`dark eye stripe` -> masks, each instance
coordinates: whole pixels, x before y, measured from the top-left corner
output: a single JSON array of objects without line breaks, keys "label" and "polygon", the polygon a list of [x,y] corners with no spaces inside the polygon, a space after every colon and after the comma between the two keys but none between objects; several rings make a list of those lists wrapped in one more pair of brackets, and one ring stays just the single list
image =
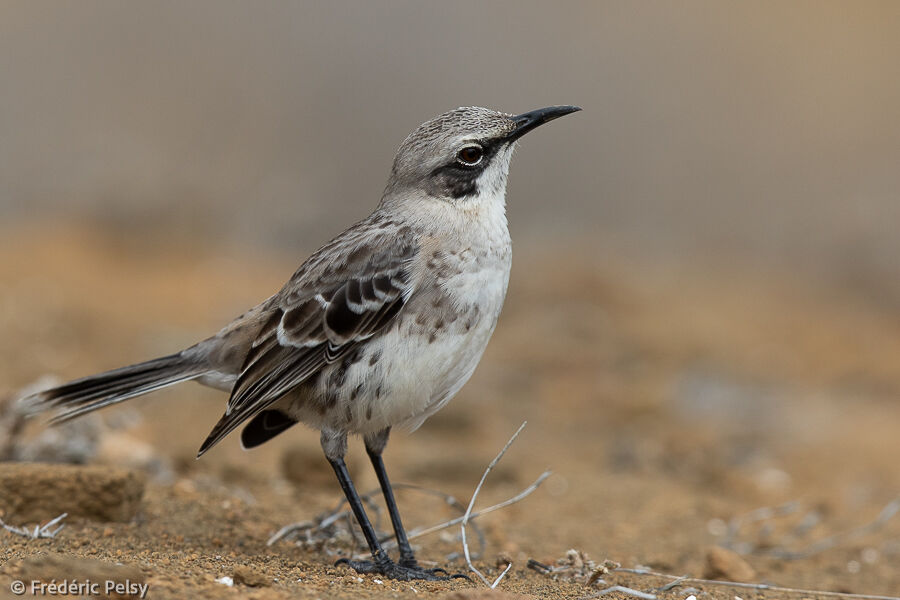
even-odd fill
[{"label": "dark eye stripe", "polygon": [[482,159],[476,164],[470,165],[463,164],[455,154],[451,163],[438,167],[432,171],[432,175],[438,175],[444,173],[469,173],[485,169],[502,145],[502,140],[491,140],[487,141],[478,141],[482,151]]},{"label": "dark eye stripe", "polygon": [[435,168],[431,173],[431,183],[436,195],[448,195],[454,198],[459,198],[473,195],[477,193],[477,179],[490,163],[493,158],[507,141],[499,138],[498,140],[480,140],[476,142],[481,146],[483,154],[481,159],[477,164],[467,165],[463,163],[454,154],[452,162]]}]

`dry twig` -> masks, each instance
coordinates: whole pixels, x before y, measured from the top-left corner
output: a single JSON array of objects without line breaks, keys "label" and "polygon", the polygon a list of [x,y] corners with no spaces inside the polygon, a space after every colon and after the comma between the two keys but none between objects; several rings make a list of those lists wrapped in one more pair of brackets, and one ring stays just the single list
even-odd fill
[{"label": "dry twig", "polygon": [[[469,522],[471,525],[475,518],[495,511],[520,501],[536,490],[553,472],[547,469],[530,485],[514,496],[504,501],[483,509],[472,512],[469,516]],[[411,530],[408,535],[409,540],[418,537],[451,527],[451,526],[462,523],[464,516],[461,516],[436,525],[421,529],[419,528]]]},{"label": "dry twig", "polygon": [[819,596],[858,600],[900,600],[899,596],[874,595],[800,589],[761,584],[734,582],[677,576],[645,569],[618,568],[611,571],[646,576],[659,577],[683,583],[692,583],[705,585],[730,587],[760,591],[767,591],[785,594],[802,594],[808,596]]},{"label": "dry twig", "polygon": [[[36,525],[33,530],[23,527],[12,526],[7,524],[0,518],[0,526],[11,533],[24,537],[31,540],[49,538],[54,538],[66,525],[59,523],[68,516],[66,512],[62,514],[42,525]],[[55,529],[51,529],[58,524],[60,525]]]},{"label": "dry twig", "polygon": [[635,597],[644,600],[656,600],[657,596],[651,593],[644,592],[623,586],[616,585],[607,588],[589,596],[584,597],[578,600],[589,600],[601,597],[610,593],[615,593],[617,592],[629,596]]},{"label": "dry twig", "polygon": [[[728,587],[781,594],[796,594],[800,595],[836,598],[844,600],[900,600],[900,596],[862,594],[791,588],[758,583],[749,583],[695,578],[684,575],[675,575],[654,571],[646,567],[630,568],[623,568],[613,561],[606,560],[600,567],[595,567],[597,573],[626,573],[634,575],[661,578],[667,580],[665,584],[650,591],[641,591],[619,585],[614,585],[579,599],[584,600],[595,599],[614,592],[647,600],[655,600],[658,594],[670,591],[685,584]],[[573,576],[573,566],[578,564],[578,558],[588,566],[594,565],[581,551],[570,550],[565,558],[558,561],[556,566],[547,565],[530,558],[528,568],[555,578],[561,576],[572,581],[583,581],[583,577],[579,577],[577,573]],[[682,588],[683,593],[700,593],[696,588]],[[598,577],[591,579],[589,583],[607,583]],[[888,514],[883,510],[882,515]]]},{"label": "dry twig", "polygon": [[[356,540],[351,511],[344,508],[347,501],[343,498],[332,511],[322,514],[311,520],[288,524],[280,529],[268,539],[266,544],[270,546],[281,540],[295,539],[301,534],[305,534],[305,539],[298,543],[310,546],[321,545],[342,535],[332,527],[340,521],[346,521],[348,525],[347,535]],[[466,508],[452,496],[439,491],[411,484],[395,483],[394,489],[410,489],[443,498],[449,504],[463,513]],[[359,496],[375,514],[375,530],[380,528],[381,509],[373,502],[372,497],[380,493],[380,489],[375,489]],[[410,532],[409,539],[448,527],[459,522],[461,518],[416,533]],[[396,546],[393,533],[380,535],[379,539],[384,545],[385,549],[390,549]],[[483,544],[483,532],[472,524]],[[494,510],[502,506],[496,505],[486,511]]]},{"label": "dry twig", "polygon": [[528,422],[526,420],[512,436],[500,452],[491,462],[486,469],[474,492],[461,522],[461,535],[464,554],[467,565],[472,572],[476,574],[483,583],[492,589],[496,587],[512,566],[511,563],[507,567],[497,578],[493,583],[489,582],[486,578],[472,563],[466,537],[466,527],[471,517],[473,507],[476,499],[488,475],[491,471],[502,458]]},{"label": "dry twig", "polygon": [[781,505],[773,507],[763,507],[755,509],[745,514],[737,516],[729,520],[725,537],[722,543],[723,546],[734,550],[742,554],[749,553],[752,547],[746,547],[746,544],[739,544],[737,540],[739,533],[743,527],[759,522],[765,522],[780,517],[796,513],[801,507],[800,501],[792,501]]},{"label": "dry twig", "polygon": [[[305,538],[300,543],[312,546],[320,545],[332,539],[335,533],[329,530],[334,524],[350,515],[349,510],[343,509],[345,499],[333,510],[312,520],[288,524],[281,528],[268,539],[266,544],[270,546],[282,540],[290,540],[304,534]],[[517,503],[532,493],[553,473],[549,470],[544,472],[531,484],[514,496],[486,508],[471,512],[468,526],[477,532],[483,548],[483,534],[476,524],[476,518]],[[448,504],[457,508],[464,514],[466,508],[453,496],[439,491],[411,484],[396,483],[394,488],[405,488],[441,497]],[[464,517],[460,516],[438,524],[422,528],[416,528],[408,531],[409,540],[446,529],[461,523]],[[380,537],[386,550],[396,547],[393,532]],[[376,494],[380,490],[373,490],[360,497],[367,498]]]},{"label": "dry twig", "polygon": [[842,544],[874,532],[878,530],[900,512],[900,497],[897,497],[887,504],[873,521],[850,530],[834,534],[812,543],[799,551],[791,551],[784,548],[775,548],[760,553],[782,559],[801,559],[809,557]]},{"label": "dry twig", "polygon": [[[484,545],[484,536],[473,521],[478,517],[509,506],[520,501],[535,491],[553,472],[547,469],[531,484],[515,495],[501,502],[477,511],[473,511],[474,502],[484,483],[487,476],[503,456],[525,426],[524,422],[501,451],[488,466],[475,490],[468,506],[464,508],[455,497],[436,490],[410,484],[395,484],[394,487],[410,489],[441,497],[448,504],[465,511],[462,516],[429,527],[412,529],[407,533],[410,540],[460,524],[464,553],[467,563],[486,585],[494,588],[511,569],[510,563],[492,584],[471,564],[472,555],[466,537],[466,526],[470,526],[476,531],[483,551]],[[346,501],[342,500],[334,510],[313,520],[289,524],[281,528],[268,539],[267,545],[271,546],[279,541],[296,537],[302,533],[306,539],[300,542],[309,545],[323,545],[336,536],[333,532],[328,531],[335,523],[349,516],[349,511],[342,509]],[[380,539],[387,550],[395,547],[394,533],[382,535]],[[375,490],[360,496],[371,507],[371,496],[379,491]],[[316,534],[328,533],[326,538]],[[350,536],[355,537],[351,529]]]},{"label": "dry twig", "polygon": [[[351,541],[355,548],[362,545],[354,527],[355,522],[351,512],[343,508],[347,501],[343,498],[332,511],[317,516],[315,520],[309,520],[287,525],[280,529],[268,539],[266,544],[270,546],[283,539],[294,539],[304,533],[304,538],[296,543],[309,547],[321,549],[330,554],[335,553],[327,548],[327,544],[336,540],[345,541]],[[374,502],[371,497],[380,490],[373,490],[359,497],[375,515],[373,525],[378,529],[381,519],[381,509]],[[335,527],[341,520],[346,521],[346,528]]]},{"label": "dry twig", "polygon": [[564,581],[583,583],[589,586],[606,584],[602,577],[607,574],[613,569],[620,567],[620,563],[608,560],[599,565],[581,550],[569,549],[563,558],[557,560],[555,565],[546,565],[530,558],[526,567],[542,574],[550,576],[554,579],[560,579]]},{"label": "dry twig", "polygon": [[[749,543],[738,543],[737,537],[741,529],[748,524],[766,521],[798,512],[801,506],[800,502],[795,501],[774,507],[763,507],[741,516],[733,518],[729,523],[723,545],[744,554],[753,554],[788,560],[804,559],[877,531],[900,513],[900,496],[892,500],[884,507],[873,521],[847,531],[837,533],[808,544],[799,550],[788,549],[785,545],[765,547],[762,548]],[[795,534],[806,534],[818,521],[819,517],[815,512],[808,513],[795,528]]]}]

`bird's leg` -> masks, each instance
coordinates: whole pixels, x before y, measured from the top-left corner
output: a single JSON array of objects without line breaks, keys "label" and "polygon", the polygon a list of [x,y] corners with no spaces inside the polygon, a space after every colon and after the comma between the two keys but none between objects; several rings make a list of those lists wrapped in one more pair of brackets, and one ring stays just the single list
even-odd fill
[{"label": "bird's leg", "polygon": [[[391,485],[387,475],[382,457],[383,452],[389,436],[390,427],[376,434],[365,438],[365,444],[366,450],[376,474],[382,490],[397,541],[400,554],[399,565],[411,568],[419,568],[402,523]],[[439,568],[438,572],[444,570]]]},{"label": "bird's leg", "polygon": [[321,440],[326,456],[333,468],[353,513],[362,530],[372,555],[372,561],[354,561],[347,559],[341,559],[335,564],[346,564],[360,573],[377,573],[393,579],[404,580],[416,580],[420,579],[433,580],[449,579],[449,577],[436,575],[434,572],[416,567],[395,564],[389,557],[379,542],[374,529],[366,514],[363,504],[348,473],[343,457],[346,451],[346,434],[322,430]]},{"label": "bird's leg", "polygon": [[[389,567],[392,562],[378,541],[373,527],[366,513],[362,502],[349,475],[343,456],[346,450],[346,435],[341,435],[339,439],[335,439],[331,435],[327,441],[326,434],[323,430],[322,435],[322,445],[327,458],[334,470],[343,492],[357,521],[360,526],[373,557],[373,566],[383,570]],[[334,446],[342,446],[340,453],[333,452]]]}]

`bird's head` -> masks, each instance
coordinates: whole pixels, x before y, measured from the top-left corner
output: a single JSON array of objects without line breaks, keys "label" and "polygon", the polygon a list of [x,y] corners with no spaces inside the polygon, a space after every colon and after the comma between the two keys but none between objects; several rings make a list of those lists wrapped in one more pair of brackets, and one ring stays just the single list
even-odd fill
[{"label": "bird's head", "polygon": [[554,106],[516,115],[511,115],[480,107],[463,107],[445,113],[422,124],[403,141],[396,155],[385,195],[386,202],[392,197],[426,194],[431,197],[456,204],[476,202],[484,198],[503,198],[513,148],[520,137],[537,127],[554,119],[581,110],[574,106]]}]

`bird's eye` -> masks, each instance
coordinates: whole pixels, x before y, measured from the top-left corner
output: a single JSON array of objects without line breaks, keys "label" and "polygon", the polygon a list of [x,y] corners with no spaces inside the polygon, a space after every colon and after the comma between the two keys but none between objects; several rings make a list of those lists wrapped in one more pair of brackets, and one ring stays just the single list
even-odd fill
[{"label": "bird's eye", "polygon": [[470,145],[461,149],[457,154],[457,158],[458,162],[466,166],[474,166],[481,162],[484,153],[482,147],[475,145]]}]

